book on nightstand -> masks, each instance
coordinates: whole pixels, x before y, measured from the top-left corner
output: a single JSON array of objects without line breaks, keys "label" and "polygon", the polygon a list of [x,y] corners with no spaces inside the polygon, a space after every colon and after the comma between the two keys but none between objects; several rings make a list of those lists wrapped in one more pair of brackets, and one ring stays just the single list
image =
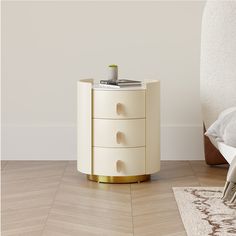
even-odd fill
[{"label": "book on nightstand", "polygon": [[126,79],[120,79],[115,81],[113,80],[100,80],[100,85],[105,87],[118,88],[134,86],[141,86],[141,81],[130,80]]}]

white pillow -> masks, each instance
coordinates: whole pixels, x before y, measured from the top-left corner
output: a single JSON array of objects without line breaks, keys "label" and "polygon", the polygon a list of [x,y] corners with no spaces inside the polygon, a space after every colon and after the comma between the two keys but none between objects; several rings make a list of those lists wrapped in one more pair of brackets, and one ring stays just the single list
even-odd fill
[{"label": "white pillow", "polygon": [[205,134],[205,135],[213,137],[217,142],[223,142],[228,145],[234,147],[236,147],[236,107],[232,107],[223,111],[219,116],[217,120],[210,126]]}]

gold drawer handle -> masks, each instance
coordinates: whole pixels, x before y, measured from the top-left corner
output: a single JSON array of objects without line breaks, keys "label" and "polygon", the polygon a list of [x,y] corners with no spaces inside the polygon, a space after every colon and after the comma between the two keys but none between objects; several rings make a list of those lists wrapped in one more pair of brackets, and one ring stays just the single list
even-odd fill
[{"label": "gold drawer handle", "polygon": [[121,103],[117,103],[116,106],[116,113],[119,115],[123,114],[122,113],[122,104]]},{"label": "gold drawer handle", "polygon": [[116,140],[117,144],[120,144],[122,141],[122,132],[119,132],[119,130],[116,134]]},{"label": "gold drawer handle", "polygon": [[121,160],[117,160],[116,163],[116,169],[118,173],[121,172],[122,166],[122,161]]}]

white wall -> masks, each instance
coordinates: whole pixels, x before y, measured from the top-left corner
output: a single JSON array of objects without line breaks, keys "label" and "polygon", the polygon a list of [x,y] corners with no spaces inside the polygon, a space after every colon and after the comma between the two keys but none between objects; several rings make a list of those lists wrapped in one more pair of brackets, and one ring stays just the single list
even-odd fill
[{"label": "white wall", "polygon": [[199,71],[201,19],[204,3],[199,1],[145,2],[56,2],[2,2],[2,38],[3,42],[2,55],[2,87],[3,159],[76,159],[76,81],[82,78],[92,78],[102,79],[106,78],[106,68],[108,64],[114,63],[119,65],[120,71],[120,76],[133,79],[161,79],[162,159],[203,159],[202,134],[199,98]]}]

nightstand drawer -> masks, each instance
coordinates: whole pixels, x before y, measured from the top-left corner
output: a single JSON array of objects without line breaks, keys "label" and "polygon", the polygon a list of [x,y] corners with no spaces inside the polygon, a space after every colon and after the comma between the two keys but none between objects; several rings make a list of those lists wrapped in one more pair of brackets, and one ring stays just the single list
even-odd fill
[{"label": "nightstand drawer", "polygon": [[93,175],[114,176],[126,176],[141,175],[145,174],[145,148],[99,148],[95,147],[93,155]]},{"label": "nightstand drawer", "polygon": [[145,90],[123,91],[104,91],[94,90],[93,93],[93,117],[95,118],[116,119],[139,118],[145,118]]},{"label": "nightstand drawer", "polygon": [[145,119],[123,120],[113,120],[97,119],[93,119],[93,127],[94,131],[93,140],[93,145],[99,147],[138,147],[145,146]]}]

